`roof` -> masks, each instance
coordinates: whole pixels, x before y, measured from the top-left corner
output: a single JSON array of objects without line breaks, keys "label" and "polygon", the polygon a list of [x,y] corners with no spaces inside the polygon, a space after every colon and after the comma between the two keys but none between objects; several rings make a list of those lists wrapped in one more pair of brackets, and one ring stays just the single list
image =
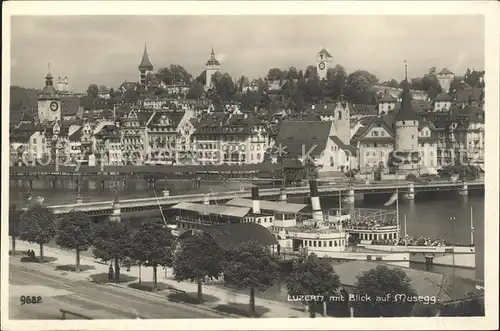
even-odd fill
[{"label": "roof", "polygon": [[482,88],[478,88],[474,87],[475,88],[469,88],[461,89],[457,90],[456,95],[456,102],[460,102],[479,101],[483,101],[484,99],[484,91]]},{"label": "roof", "polygon": [[76,116],[78,112],[80,105],[80,98],[75,96],[70,96],[66,97],[62,97],[61,100],[61,110],[62,116]]},{"label": "roof", "polygon": [[149,59],[148,53],[147,50],[147,46],[145,45],[143,54],[141,62],[139,66],[138,67],[139,69],[152,70],[153,70],[153,66]]},{"label": "roof", "polygon": [[376,105],[366,104],[354,104],[353,107],[350,112],[351,116],[354,115],[377,115],[378,113],[378,109],[377,111]]},{"label": "roof", "polygon": [[[413,109],[415,112],[431,110],[433,109],[433,105],[432,101],[422,100],[411,100],[411,104]],[[401,107],[401,103],[396,103],[394,107],[394,111],[398,111]]]},{"label": "roof", "polygon": [[435,101],[451,101],[454,99],[444,91],[443,91],[437,95],[435,99]]},{"label": "roof", "polygon": [[209,59],[206,63],[207,66],[219,66],[220,64],[218,60],[216,59],[214,51],[212,47],[211,55]]},{"label": "roof", "polygon": [[401,107],[397,112],[395,116],[395,120],[398,121],[407,121],[418,120],[418,118],[412,106],[410,93],[409,84],[407,80],[405,80],[403,84],[403,90],[402,94]]},{"label": "roof", "polygon": [[[272,211],[284,213],[297,213],[308,206],[305,204],[286,203],[280,202],[261,200],[260,202],[260,206],[262,210]],[[243,207],[249,207],[249,208],[253,206],[253,202],[251,199],[239,198],[234,198],[225,204]]]},{"label": "roof", "polygon": [[453,71],[452,73],[448,68],[444,68],[437,74],[442,75],[450,75],[448,74],[454,75]]},{"label": "roof", "polygon": [[217,215],[237,217],[242,217],[246,216],[249,212],[251,208],[244,207],[240,207],[220,205],[211,205],[199,204],[195,203],[181,202],[171,207],[171,209],[177,209],[201,213],[207,213]]},{"label": "roof", "polygon": [[80,127],[70,135],[69,138],[70,141],[80,141],[82,137],[83,131],[83,127]]},{"label": "roof", "polygon": [[318,54],[318,55],[323,54],[328,57],[331,58],[332,58],[332,56],[324,47]]},{"label": "roof", "polygon": [[379,102],[383,102],[387,103],[391,102],[393,103],[397,101],[397,99],[391,95],[387,89],[386,89],[382,97],[380,98]]},{"label": "roof", "polygon": [[344,144],[340,139],[338,136],[330,136],[330,137],[337,146],[343,150],[350,153],[350,155],[355,157],[357,154],[357,149],[353,146]]},{"label": "roof", "polygon": [[[357,280],[356,276],[373,269],[380,265],[385,266],[391,269],[402,269],[410,279],[412,287],[415,289],[418,295],[427,296],[435,296],[441,301],[463,298],[470,292],[475,291],[475,281],[455,276],[456,286],[452,287],[452,277],[437,273],[415,269],[399,267],[382,263],[378,263],[365,261],[354,261],[335,265],[335,271],[339,276],[341,284],[348,286],[354,286]],[[448,292],[453,298],[449,297]]]},{"label": "roof", "polygon": [[332,122],[322,121],[283,121],[280,126],[278,135],[276,139],[276,144],[281,144],[286,146],[286,152],[290,157],[301,156],[305,152],[310,151],[313,146],[317,147],[311,151],[310,155],[319,155],[326,147],[330,134]]},{"label": "roof", "polygon": [[[277,241],[274,235],[264,227],[255,223],[235,223],[231,224],[211,226],[198,225],[198,229],[201,230],[211,236],[220,245],[226,247],[234,247],[239,245],[244,242],[253,241],[263,246],[268,246],[277,244]],[[192,230],[188,230],[180,234],[180,237],[191,235]]]}]

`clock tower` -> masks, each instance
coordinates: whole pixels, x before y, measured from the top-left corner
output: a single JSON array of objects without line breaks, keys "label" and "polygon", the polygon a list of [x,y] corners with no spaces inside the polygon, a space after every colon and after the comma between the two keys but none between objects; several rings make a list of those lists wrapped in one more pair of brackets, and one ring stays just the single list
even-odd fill
[{"label": "clock tower", "polygon": [[331,67],[332,57],[329,52],[325,49],[323,48],[317,55],[317,72],[320,79],[320,80],[325,79],[326,79],[328,69]]},{"label": "clock tower", "polygon": [[61,101],[59,96],[56,90],[53,85],[53,78],[50,72],[50,66],[49,68],[49,72],[45,78],[45,86],[41,92],[38,97],[38,116],[40,122],[50,122],[58,120],[61,120]]}]

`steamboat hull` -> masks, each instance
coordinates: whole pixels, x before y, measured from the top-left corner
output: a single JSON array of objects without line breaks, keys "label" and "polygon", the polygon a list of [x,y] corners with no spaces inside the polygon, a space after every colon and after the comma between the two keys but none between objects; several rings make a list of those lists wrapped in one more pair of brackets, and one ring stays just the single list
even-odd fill
[{"label": "steamboat hull", "polygon": [[452,267],[454,263],[457,268],[475,269],[476,265],[475,260],[475,246],[457,246],[453,247],[449,246],[443,246],[439,247],[435,246],[409,246],[383,245],[362,244],[362,243],[357,246],[376,251],[381,251],[394,253],[399,252],[404,252],[408,253],[410,262],[425,263],[428,258],[432,258],[434,265]]}]

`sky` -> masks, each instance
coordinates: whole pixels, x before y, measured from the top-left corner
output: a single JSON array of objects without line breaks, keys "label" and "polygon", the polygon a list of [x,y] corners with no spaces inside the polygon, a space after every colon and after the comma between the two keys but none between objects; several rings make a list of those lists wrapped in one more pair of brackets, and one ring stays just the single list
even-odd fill
[{"label": "sky", "polygon": [[123,81],[138,81],[138,67],[146,43],[151,61],[156,69],[173,64],[181,64],[195,77],[201,73],[213,47],[221,64],[221,72],[227,72],[235,79],[243,74],[251,79],[265,76],[270,68],[277,67],[284,69],[293,66],[302,70],[316,61],[316,54],[325,47],[333,57],[332,65],[341,64],[349,73],[358,69],[368,70],[384,81],[393,78],[400,80],[404,78],[404,59],[408,64],[408,77],[420,77],[434,66],[441,70],[444,66],[460,76],[467,68],[484,70],[484,18],[480,16],[402,16],[393,16],[13,16],[11,34],[11,84],[31,88],[42,88],[50,62],[52,76],[68,76],[70,88],[77,92],[85,92],[89,84],[107,84],[117,88]]}]

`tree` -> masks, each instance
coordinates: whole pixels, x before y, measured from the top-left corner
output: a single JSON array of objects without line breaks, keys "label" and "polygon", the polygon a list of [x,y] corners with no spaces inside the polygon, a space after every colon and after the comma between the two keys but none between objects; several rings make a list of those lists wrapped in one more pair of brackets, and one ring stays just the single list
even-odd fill
[{"label": "tree", "polygon": [[[402,295],[408,297],[418,295],[411,285],[411,281],[404,271],[399,268],[391,268],[380,265],[375,268],[358,275],[355,287],[354,294],[371,298],[371,301],[364,301],[358,300],[351,303],[356,310],[356,316],[369,317],[402,317],[411,315],[413,308],[414,302],[404,301],[398,301],[396,295]],[[388,298],[388,301],[377,301],[376,298]]]},{"label": "tree", "polygon": [[311,65],[307,67],[305,73],[304,72],[304,77],[307,81],[309,79],[318,77],[317,69],[316,66],[313,66]]},{"label": "tree", "polygon": [[108,219],[96,228],[93,246],[93,257],[106,261],[114,260],[115,270],[115,281],[119,283],[120,273],[119,262],[125,257],[130,256],[130,247],[132,240],[132,236],[129,229],[125,223],[113,221]]},{"label": "tree", "polygon": [[187,84],[191,83],[192,80],[192,76],[183,66],[175,64],[171,64],[169,69],[172,75],[172,83],[175,84]]},{"label": "tree", "polygon": [[372,91],[369,90],[373,85],[378,83],[378,79],[376,76],[365,70],[357,70],[347,76],[345,89],[347,97],[354,103],[369,104],[372,100]]},{"label": "tree", "polygon": [[391,80],[386,81],[382,84],[389,87],[397,88],[399,87],[399,83],[395,79],[391,79]]},{"label": "tree", "polygon": [[200,83],[204,86],[206,85],[206,70],[203,70],[198,77],[196,77],[195,81],[199,82]]},{"label": "tree", "polygon": [[299,79],[299,74],[298,70],[295,67],[291,66],[293,67],[289,67],[286,78],[290,80],[290,79],[294,80],[295,79]]},{"label": "tree", "polygon": [[173,75],[172,71],[168,68],[160,68],[156,74],[157,78],[162,81],[167,85],[172,85],[173,83]]},{"label": "tree", "polygon": [[[338,289],[340,286],[340,281],[338,276],[334,271],[332,265],[326,260],[320,260],[316,255],[312,254],[305,259],[295,264],[293,268],[292,272],[286,281],[286,286],[289,296],[312,295],[320,295],[324,296],[325,300],[336,294]],[[315,317],[316,301],[309,301],[305,303],[309,306],[310,317]]]},{"label": "tree", "polygon": [[15,254],[16,246],[16,239],[19,235],[19,230],[20,220],[22,213],[22,211],[18,210],[16,206],[17,205],[12,204],[9,209],[9,217],[8,221],[9,225],[9,236],[11,236],[12,242],[12,254]]},{"label": "tree", "polygon": [[237,81],[237,83],[236,83],[238,91],[242,91],[244,86],[248,86],[250,83],[249,79],[246,76],[242,75]]},{"label": "tree", "polygon": [[329,97],[334,100],[338,99],[343,92],[347,75],[346,71],[344,67],[340,65],[336,65],[334,68],[328,69],[327,73],[325,89],[324,95]]},{"label": "tree", "polygon": [[97,98],[98,96],[99,89],[97,85],[98,84],[90,84],[87,90],[87,94],[92,97]]},{"label": "tree", "polygon": [[174,238],[171,233],[170,229],[166,227],[162,220],[144,221],[140,228],[133,238],[131,252],[131,256],[142,263],[143,265],[153,267],[153,291],[156,291],[157,287],[157,270],[158,266],[166,266],[171,265],[172,259],[172,246],[174,242]]},{"label": "tree", "polygon": [[40,262],[44,262],[43,251],[43,246],[51,241],[56,234],[56,221],[55,216],[50,209],[38,203],[36,203],[29,207],[20,217],[19,230],[19,237],[23,240],[33,243],[39,244],[40,250]]},{"label": "tree", "polygon": [[286,71],[284,71],[278,68],[272,68],[270,69],[269,69],[266,79],[269,81],[282,80],[286,78]]},{"label": "tree", "polygon": [[255,317],[255,290],[262,291],[273,285],[275,281],[280,275],[279,271],[280,267],[275,257],[270,252],[268,248],[263,247],[259,244],[254,242],[244,242],[226,252],[226,261],[223,273],[225,281],[240,288],[250,289],[250,310]]},{"label": "tree", "polygon": [[234,96],[236,92],[236,87],[231,77],[228,73],[221,74],[216,72],[212,77],[213,84],[215,93],[219,96],[222,102],[227,101],[232,101]]},{"label": "tree", "polygon": [[186,97],[189,99],[193,99],[197,100],[200,99],[204,96],[205,92],[204,86],[199,82],[197,81],[195,81],[191,86],[190,90],[187,92]]},{"label": "tree", "polygon": [[80,252],[88,250],[92,244],[94,237],[94,225],[91,219],[87,217],[84,213],[76,211],[71,211],[62,217],[58,225],[56,239],[56,244],[64,248],[72,249],[76,249],[76,258],[75,271],[80,272]]},{"label": "tree", "polygon": [[224,252],[213,238],[204,233],[199,234],[195,234],[181,241],[178,249],[175,253],[173,261],[173,267],[174,279],[179,282],[185,280],[196,281],[198,285],[198,300],[202,303],[202,285],[207,279],[212,280],[222,275],[222,270],[224,258]]}]

